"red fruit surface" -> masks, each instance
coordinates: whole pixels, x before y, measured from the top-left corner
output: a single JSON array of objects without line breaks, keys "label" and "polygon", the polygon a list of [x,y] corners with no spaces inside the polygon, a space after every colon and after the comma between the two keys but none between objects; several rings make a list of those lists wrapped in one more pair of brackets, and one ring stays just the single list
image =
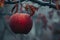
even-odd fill
[{"label": "red fruit surface", "polygon": [[11,29],[14,33],[25,34],[29,33],[32,27],[33,23],[31,18],[29,14],[23,13],[15,13],[17,14],[13,14],[10,18],[10,20],[9,24]]}]

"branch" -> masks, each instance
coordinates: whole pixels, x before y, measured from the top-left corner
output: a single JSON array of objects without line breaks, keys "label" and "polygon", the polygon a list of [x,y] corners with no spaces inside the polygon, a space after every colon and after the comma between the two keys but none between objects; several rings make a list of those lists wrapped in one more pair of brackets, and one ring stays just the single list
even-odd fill
[{"label": "branch", "polygon": [[5,1],[5,4],[15,4],[20,2],[18,1],[14,2],[10,1]]},{"label": "branch", "polygon": [[29,0],[35,3],[37,3],[42,6],[49,6],[51,8],[57,9],[56,6],[56,5],[48,3],[45,3],[40,1],[34,0]]}]

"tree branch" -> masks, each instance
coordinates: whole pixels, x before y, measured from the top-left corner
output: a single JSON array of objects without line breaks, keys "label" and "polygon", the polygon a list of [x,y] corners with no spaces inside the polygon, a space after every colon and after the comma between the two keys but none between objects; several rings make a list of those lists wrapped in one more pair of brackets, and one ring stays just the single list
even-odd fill
[{"label": "tree branch", "polygon": [[20,2],[18,1],[14,2],[10,1],[5,1],[5,4],[15,4]]},{"label": "tree branch", "polygon": [[35,3],[37,3],[42,6],[49,6],[51,8],[57,9],[56,6],[56,5],[48,3],[45,3],[40,1],[34,0],[29,0]]}]

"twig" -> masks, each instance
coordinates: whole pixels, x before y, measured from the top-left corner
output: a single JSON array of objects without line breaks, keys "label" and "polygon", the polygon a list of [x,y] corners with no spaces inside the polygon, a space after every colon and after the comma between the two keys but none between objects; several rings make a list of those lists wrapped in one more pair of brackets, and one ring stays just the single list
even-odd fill
[{"label": "twig", "polygon": [[18,1],[14,2],[10,1],[5,1],[5,4],[15,4],[20,2]]},{"label": "twig", "polygon": [[51,8],[57,9],[56,6],[56,5],[48,3],[45,3],[40,1],[34,0],[29,0],[35,3],[37,3],[42,6],[49,6]]}]

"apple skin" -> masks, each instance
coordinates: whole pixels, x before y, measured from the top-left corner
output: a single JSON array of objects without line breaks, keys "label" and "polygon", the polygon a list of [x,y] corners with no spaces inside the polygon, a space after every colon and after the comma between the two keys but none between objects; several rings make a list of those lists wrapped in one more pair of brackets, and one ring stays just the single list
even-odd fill
[{"label": "apple skin", "polygon": [[17,14],[13,14],[10,18],[9,24],[12,31],[17,34],[19,33],[20,34],[28,34],[32,28],[33,22],[29,14],[23,13],[15,13]]}]

